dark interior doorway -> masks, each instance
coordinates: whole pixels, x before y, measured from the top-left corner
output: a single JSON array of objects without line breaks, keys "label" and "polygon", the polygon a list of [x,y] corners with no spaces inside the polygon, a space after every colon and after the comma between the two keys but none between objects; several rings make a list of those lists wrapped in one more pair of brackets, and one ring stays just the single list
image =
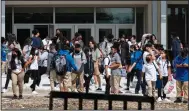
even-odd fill
[{"label": "dark interior doorway", "polygon": [[42,40],[48,36],[48,25],[34,25],[34,29],[37,29],[39,31],[40,35],[40,37]]}]

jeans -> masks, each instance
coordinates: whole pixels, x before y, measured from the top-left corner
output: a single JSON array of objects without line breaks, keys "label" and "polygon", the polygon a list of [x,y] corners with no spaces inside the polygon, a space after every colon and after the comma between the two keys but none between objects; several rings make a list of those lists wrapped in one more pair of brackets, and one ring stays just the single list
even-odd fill
[{"label": "jeans", "polygon": [[[145,94],[146,90],[145,80],[144,82],[140,81],[142,80],[142,71],[140,70],[135,70],[137,78],[137,84],[135,90],[135,92],[139,92],[140,88],[140,85],[142,89],[142,93]],[[144,80],[144,79],[143,78],[143,80]]]},{"label": "jeans", "polygon": [[47,72],[47,67],[40,67],[39,65],[39,80],[37,84],[39,87],[41,80],[41,76]]},{"label": "jeans", "polygon": [[7,76],[5,84],[5,89],[9,88],[8,87],[9,82],[11,78],[11,75],[12,71],[13,70],[9,69],[8,70]]},{"label": "jeans", "polygon": [[133,82],[134,77],[135,73],[135,70],[132,70],[131,72],[127,74],[127,88],[131,87],[130,86],[130,82]]},{"label": "jeans", "polygon": [[84,85],[86,89],[86,93],[90,92],[89,91],[89,89],[91,78],[94,76],[91,74],[88,76],[84,75],[84,79],[85,81]]},{"label": "jeans", "polygon": [[110,86],[111,88],[110,81],[110,76],[108,77],[105,76],[106,84],[106,88],[105,86],[106,90],[105,88],[105,94],[110,94]]},{"label": "jeans", "polygon": [[[168,77],[164,77],[161,79],[163,80],[159,80],[159,78],[157,78],[159,81],[161,81],[161,87],[159,88],[158,89],[158,97],[162,97],[162,89],[164,88],[168,81]],[[166,95],[163,90],[163,98],[166,98]]]},{"label": "jeans", "polygon": [[37,70],[31,70],[33,78],[33,84],[29,87],[33,90],[31,91],[35,91],[36,86],[39,82],[40,74],[39,76],[39,71]]}]

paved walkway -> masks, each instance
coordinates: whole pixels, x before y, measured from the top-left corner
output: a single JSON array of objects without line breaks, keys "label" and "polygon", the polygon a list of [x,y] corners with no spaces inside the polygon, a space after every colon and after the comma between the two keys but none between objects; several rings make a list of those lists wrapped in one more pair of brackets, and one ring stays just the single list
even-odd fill
[{"label": "paved walkway", "polygon": [[[40,93],[38,94],[40,95],[47,95],[50,91],[50,82],[48,76],[49,75],[43,75],[41,79],[41,82],[40,86],[35,90]],[[128,92],[125,90],[126,86],[127,85],[125,85],[127,81],[124,76],[123,78],[122,76],[121,82],[121,86],[122,86],[121,90],[123,93],[121,94],[130,95],[135,95],[142,96],[141,90],[139,94],[135,94],[134,92],[136,84],[136,81],[138,80],[134,79],[134,81],[130,89],[130,92]],[[101,74],[102,86],[102,91],[96,91],[95,87],[96,86],[92,85],[90,87],[91,90],[88,92],[93,93],[104,93],[105,91],[105,78],[104,80],[102,75]],[[24,87],[24,95],[30,95],[31,93],[31,89],[28,87],[32,84],[33,80],[30,79],[29,81],[29,85],[27,87],[25,84]],[[8,92],[5,94],[10,94],[8,93],[12,94],[12,81],[10,81],[9,84],[8,88]],[[6,75],[2,75],[2,87],[4,87],[6,79]],[[174,94],[174,96],[172,95],[171,94],[172,98],[176,96]],[[171,95],[167,95],[168,97]],[[58,86],[57,89],[58,91]]]}]

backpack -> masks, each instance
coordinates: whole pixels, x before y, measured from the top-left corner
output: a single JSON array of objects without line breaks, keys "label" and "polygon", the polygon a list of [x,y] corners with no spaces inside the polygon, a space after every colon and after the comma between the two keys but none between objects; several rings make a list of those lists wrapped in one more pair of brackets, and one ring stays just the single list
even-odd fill
[{"label": "backpack", "polygon": [[54,58],[54,62],[55,70],[57,74],[58,75],[62,75],[66,74],[67,69],[66,64],[67,63],[66,60],[66,55],[62,55],[62,56],[58,54],[58,56],[57,54]]}]

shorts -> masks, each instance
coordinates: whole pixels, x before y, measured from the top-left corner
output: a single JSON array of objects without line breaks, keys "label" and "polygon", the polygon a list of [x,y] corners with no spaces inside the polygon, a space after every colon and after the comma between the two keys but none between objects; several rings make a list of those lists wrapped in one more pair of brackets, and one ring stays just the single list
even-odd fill
[{"label": "shorts", "polygon": [[94,75],[100,75],[99,66],[98,62],[95,62],[94,65]]},{"label": "shorts", "polygon": [[60,85],[60,86],[64,87],[63,86],[67,88],[71,88],[72,84],[71,78],[72,80],[71,76],[71,72],[66,72],[66,74],[62,75],[57,75],[57,78]]}]

